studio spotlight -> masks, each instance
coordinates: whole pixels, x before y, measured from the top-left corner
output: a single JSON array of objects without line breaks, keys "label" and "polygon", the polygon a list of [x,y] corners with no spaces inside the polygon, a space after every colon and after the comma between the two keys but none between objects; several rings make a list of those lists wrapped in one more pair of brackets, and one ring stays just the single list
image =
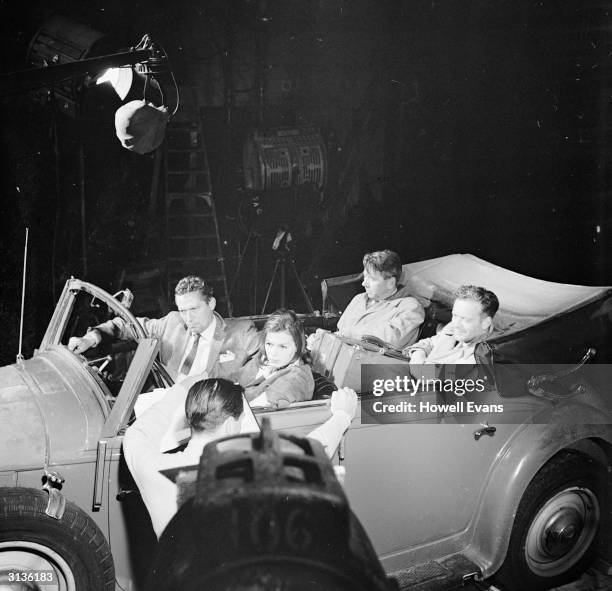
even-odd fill
[{"label": "studio spotlight", "polygon": [[[104,50],[108,51],[110,43],[105,35],[90,28],[60,16],[54,16],[41,27],[30,44],[27,61],[36,67],[29,70],[0,74],[0,96],[30,91],[36,99],[46,103],[52,97],[62,113],[76,118],[80,116],[80,104],[83,92],[93,83],[110,82],[121,99],[129,101],[116,111],[115,124],[117,136],[125,148],[140,154],[145,154],[154,150],[162,143],[168,119],[178,110],[179,97],[177,85],[164,50],[145,34],[137,45],[116,53],[99,55]],[[160,74],[168,74],[176,90],[176,104],[172,114],[168,113],[162,88],[154,76]]]},{"label": "studio spotlight", "polygon": [[145,35],[137,46],[132,50],[145,50],[150,51],[150,55],[145,61],[131,65],[110,68],[104,71],[96,78],[96,85],[109,82],[122,101],[126,99],[130,93],[137,93],[142,94],[148,90],[156,91],[164,101],[160,85],[154,76],[166,73],[169,69],[165,52],[155,45],[149,36]]},{"label": "studio spotlight", "polygon": [[245,178],[245,187],[254,190],[286,189],[308,183],[322,191],[325,187],[327,175],[327,156],[324,142],[320,131],[314,127],[303,127],[301,128],[285,128],[255,129],[248,135],[243,148],[243,167]]},{"label": "studio spotlight", "polygon": [[147,60],[128,66],[109,68],[96,80],[96,84],[110,83],[121,100],[132,98],[115,112],[115,122],[116,134],[124,148],[140,154],[145,154],[154,150],[162,143],[169,116],[161,86],[154,76],[168,71],[166,54],[154,44],[148,35],[145,35],[134,50],[148,50],[152,53]]},{"label": "studio spotlight", "polygon": [[126,98],[132,86],[134,75],[133,71],[131,67],[121,67],[117,68],[111,68],[105,71],[96,81],[96,86],[105,83],[110,83],[113,88],[122,101]]}]

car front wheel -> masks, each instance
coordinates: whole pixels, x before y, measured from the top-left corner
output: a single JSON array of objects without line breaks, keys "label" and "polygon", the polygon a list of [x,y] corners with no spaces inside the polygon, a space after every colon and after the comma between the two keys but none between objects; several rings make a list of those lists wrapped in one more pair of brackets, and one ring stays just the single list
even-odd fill
[{"label": "car front wheel", "polygon": [[58,591],[114,591],[114,567],[109,547],[101,531],[91,519],[72,502],[67,501],[65,511],[60,520],[45,515],[48,496],[44,491],[22,488],[0,488],[0,583],[35,583],[45,590],[50,583]]},{"label": "car front wheel", "polygon": [[536,591],[548,589],[573,580],[585,569],[592,557],[603,521],[608,518],[610,493],[608,477],[601,465],[588,456],[574,451],[563,451],[553,458],[538,472],[525,491],[517,511],[504,564],[493,579],[506,591]]}]

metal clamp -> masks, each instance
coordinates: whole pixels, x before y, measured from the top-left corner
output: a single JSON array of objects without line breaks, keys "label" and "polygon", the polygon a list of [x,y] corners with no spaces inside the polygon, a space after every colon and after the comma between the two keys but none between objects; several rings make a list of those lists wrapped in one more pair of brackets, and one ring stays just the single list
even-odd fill
[{"label": "metal clamp", "polygon": [[135,489],[121,489],[117,494],[115,498],[116,498],[117,501],[121,502],[125,500],[128,496],[128,495],[132,495],[134,494],[138,495],[140,494],[139,490]]},{"label": "metal clamp", "polygon": [[496,426],[490,426],[488,422],[481,424],[483,428],[476,430],[473,434],[475,440],[477,441],[485,434],[491,436],[495,434],[496,430]]},{"label": "metal clamp", "polygon": [[55,519],[61,519],[65,511],[66,501],[64,496],[60,491],[65,480],[57,471],[49,471],[45,469],[45,473],[42,479],[43,485],[43,489],[49,494],[49,499],[45,510],[45,514]]},{"label": "metal clamp", "polygon": [[574,385],[568,388],[559,383],[557,380],[564,378],[576,372],[596,355],[596,349],[591,347],[586,352],[580,361],[574,366],[570,368],[548,374],[535,375],[530,378],[527,383],[527,388],[530,394],[552,400],[568,398],[574,395],[584,393],[585,389],[582,385]]},{"label": "metal clamp", "polygon": [[337,452],[338,452],[338,460],[341,464],[345,459],[345,447],[346,431],[342,436],[340,440]]}]

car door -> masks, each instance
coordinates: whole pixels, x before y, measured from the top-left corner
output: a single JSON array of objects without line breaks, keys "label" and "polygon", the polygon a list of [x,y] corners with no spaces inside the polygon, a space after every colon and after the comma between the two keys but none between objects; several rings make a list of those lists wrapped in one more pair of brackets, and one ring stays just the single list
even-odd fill
[{"label": "car door", "polygon": [[[124,430],[133,417],[133,408],[137,397],[148,385],[168,386],[172,384],[161,366],[154,366],[159,346],[157,339],[148,339],[133,315],[112,296],[95,285],[75,279],[69,279],[65,285],[38,351],[40,357],[58,356],[64,360],[65,367],[82,376],[82,380],[75,380],[71,373],[66,374],[79,402],[85,425],[102,425],[91,447],[88,443],[84,450],[74,449],[73,459],[77,460],[56,466],[71,485],[65,487],[67,497],[92,518],[105,535],[112,551],[117,587],[121,589],[137,590],[148,565],[138,564],[137,559],[147,554],[142,548],[153,547],[155,539],[146,510],[137,493],[121,455],[121,446]],[[139,341],[121,349],[90,350],[84,356],[69,352],[67,346],[72,336],[81,336],[88,328],[117,315],[133,326]],[[55,431],[74,431],[74,414],[58,412]],[[40,485],[40,477],[37,471],[31,475],[23,473],[21,486],[27,485],[30,477],[33,489]],[[88,384],[88,388],[76,385],[82,382]],[[140,552],[133,551],[139,544]]]},{"label": "car door", "polygon": [[131,362],[120,392],[102,431],[98,446],[93,498],[94,508],[107,504],[109,531],[109,540],[115,565],[115,573],[118,586],[122,589],[142,589],[149,565],[145,558],[152,555],[156,541],[148,514],[134,483],[121,451],[124,431],[134,418],[133,407],[151,373],[157,371],[154,365],[159,346],[158,339],[141,339]]},{"label": "car door", "polygon": [[[345,465],[345,488],[352,508],[364,526],[387,571],[461,551],[467,543],[480,498],[495,464],[508,451],[510,443],[526,416],[533,413],[534,407],[523,399],[512,401],[503,400],[495,390],[480,398],[480,403],[507,405],[510,420],[496,421],[495,413],[473,413],[468,416],[453,412],[413,413],[401,422],[365,424],[366,416],[362,413],[354,419],[343,441],[340,460],[337,453],[333,461]],[[274,429],[304,436],[331,416],[325,400],[294,405],[286,410],[257,413],[258,417],[269,416]],[[389,399],[393,403],[418,403],[420,397],[405,393]],[[374,397],[370,395],[361,395],[360,401],[361,410],[370,406]],[[422,395],[422,400],[434,403],[440,398],[434,393],[429,392]],[[493,428],[490,434],[483,430],[486,424]]]}]

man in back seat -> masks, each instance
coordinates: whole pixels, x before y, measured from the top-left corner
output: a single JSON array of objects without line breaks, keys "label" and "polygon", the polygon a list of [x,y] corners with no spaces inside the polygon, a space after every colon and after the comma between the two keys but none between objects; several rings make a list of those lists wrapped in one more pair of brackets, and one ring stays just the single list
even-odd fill
[{"label": "man in back seat", "polygon": [[[356,295],[347,306],[339,319],[337,327],[339,335],[357,339],[367,335],[376,337],[398,349],[414,343],[425,316],[423,307],[419,301],[409,293],[408,289],[399,283],[402,272],[402,265],[398,254],[388,249],[365,254],[363,258],[363,285],[365,292]],[[312,351],[318,335],[310,335],[308,346]]]},{"label": "man in back seat", "polygon": [[486,339],[493,329],[493,319],[499,307],[499,302],[497,296],[486,288],[469,285],[463,285],[456,291],[452,312],[452,320],[437,334],[430,338],[423,339],[414,344],[403,349],[404,356],[409,357],[411,365],[434,364],[476,364],[474,353],[476,344]]}]

